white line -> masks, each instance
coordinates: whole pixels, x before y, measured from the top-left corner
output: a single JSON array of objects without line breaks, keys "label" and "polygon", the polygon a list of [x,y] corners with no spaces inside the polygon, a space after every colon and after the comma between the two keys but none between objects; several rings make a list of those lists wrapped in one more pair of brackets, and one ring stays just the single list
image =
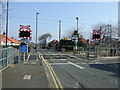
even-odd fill
[{"label": "white line", "polygon": [[80,63],[83,64],[88,64],[86,63]]},{"label": "white line", "polygon": [[79,65],[77,65],[71,62],[67,62],[70,64],[76,66],[76,67],[81,69],[85,69],[86,68]]},{"label": "white line", "polygon": [[52,63],[49,65],[60,65],[67,64],[69,63]]},{"label": "white line", "polygon": [[24,75],[23,79],[31,80],[29,79],[31,79],[31,75]]}]

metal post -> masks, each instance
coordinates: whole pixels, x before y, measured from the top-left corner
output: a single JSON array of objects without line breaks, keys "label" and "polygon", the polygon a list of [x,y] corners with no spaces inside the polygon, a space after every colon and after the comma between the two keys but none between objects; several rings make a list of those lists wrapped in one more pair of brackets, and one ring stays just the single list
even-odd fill
[{"label": "metal post", "polygon": [[59,42],[61,38],[61,20],[59,20]]},{"label": "metal post", "polygon": [[37,22],[38,18],[38,14],[40,13],[36,13],[36,53],[37,51],[37,28],[38,20]]},{"label": "metal post", "polygon": [[76,41],[76,52],[78,48],[78,46],[77,48],[78,36],[78,19],[80,18],[76,17],[77,21],[77,30]]},{"label": "metal post", "polygon": [[7,43],[8,31],[8,13],[9,5],[9,1],[7,1],[7,10],[6,23],[6,49],[7,47]]},{"label": "metal post", "polygon": [[87,39],[88,49],[87,54],[87,58],[89,58],[89,52],[90,54],[89,50],[90,46],[89,45],[89,39]]},{"label": "metal post", "polygon": [[25,51],[24,53],[24,63],[25,61]]},{"label": "metal post", "polygon": [[77,32],[78,30],[78,19],[80,18],[76,17],[77,21]]}]

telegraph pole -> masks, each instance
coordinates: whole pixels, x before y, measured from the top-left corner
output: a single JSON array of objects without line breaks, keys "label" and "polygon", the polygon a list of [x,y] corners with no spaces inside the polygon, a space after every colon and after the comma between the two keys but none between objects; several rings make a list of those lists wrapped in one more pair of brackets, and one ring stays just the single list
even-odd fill
[{"label": "telegraph pole", "polygon": [[9,5],[9,1],[7,1],[7,11],[6,15],[7,13],[6,20],[6,49],[7,47],[7,43],[8,31],[8,13]]},{"label": "telegraph pole", "polygon": [[59,20],[59,42],[61,38],[61,20]]}]

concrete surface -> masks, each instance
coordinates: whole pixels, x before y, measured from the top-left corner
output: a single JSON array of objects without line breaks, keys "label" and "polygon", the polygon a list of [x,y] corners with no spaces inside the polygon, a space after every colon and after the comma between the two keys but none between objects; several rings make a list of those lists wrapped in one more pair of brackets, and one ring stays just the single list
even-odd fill
[{"label": "concrete surface", "polygon": [[41,64],[40,60],[39,60],[32,58],[32,59],[27,62],[28,63],[21,62],[17,64],[12,65],[8,68],[3,71],[2,72],[2,82],[3,80],[2,85],[3,83],[2,88],[49,88],[49,85],[46,75],[43,65],[41,66],[40,62]]}]

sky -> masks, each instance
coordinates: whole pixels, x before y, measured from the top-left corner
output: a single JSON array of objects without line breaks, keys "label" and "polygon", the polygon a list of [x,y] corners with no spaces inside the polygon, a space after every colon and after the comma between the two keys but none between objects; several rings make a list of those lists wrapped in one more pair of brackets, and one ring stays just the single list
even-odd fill
[{"label": "sky", "polygon": [[68,31],[75,30],[76,28],[77,22],[76,17],[80,18],[79,19],[78,21],[79,31],[83,36],[83,37],[87,39],[91,37],[90,34],[93,28],[92,27],[92,26],[100,23],[104,23],[108,24],[108,23],[112,24],[116,24],[118,21],[118,3],[116,2],[10,2],[9,5],[9,28],[8,35],[17,39],[19,39],[18,36],[20,26],[18,25],[29,25],[31,26],[32,34],[32,42],[35,42],[36,36],[36,29],[35,25],[36,15],[37,11],[39,13],[38,18],[38,34],[37,32],[38,37],[43,34],[48,33],[50,33],[52,36],[51,40],[55,39],[58,40],[58,35],[59,26],[58,28],[59,22],[59,20],[63,21],[61,23],[62,36],[60,37],[64,37]]}]

